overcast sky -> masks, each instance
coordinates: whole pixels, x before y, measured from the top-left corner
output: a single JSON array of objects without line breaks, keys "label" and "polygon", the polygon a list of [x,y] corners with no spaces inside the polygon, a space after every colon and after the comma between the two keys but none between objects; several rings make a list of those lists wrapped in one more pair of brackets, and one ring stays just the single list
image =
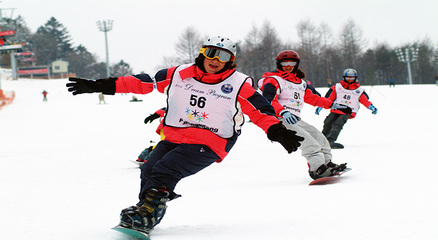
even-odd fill
[{"label": "overcast sky", "polygon": [[85,46],[89,52],[96,54],[100,61],[105,61],[105,46],[104,33],[99,31],[96,24],[98,20],[113,19],[113,30],[108,33],[110,63],[114,64],[122,59],[131,65],[136,73],[143,71],[152,74],[156,72],[156,66],[162,63],[165,56],[170,56],[175,53],[175,45],[181,35],[188,26],[194,27],[200,34],[209,36],[218,35],[226,36],[235,41],[243,41],[253,26],[260,28],[266,20],[275,28],[281,40],[289,42],[298,41],[296,27],[298,22],[308,19],[316,25],[326,22],[336,38],[342,27],[349,19],[353,19],[367,41],[369,47],[373,47],[376,42],[387,43],[393,47],[428,38],[438,47],[438,0],[432,0],[280,0],[221,0],[213,1],[191,0],[40,0],[1,0],[0,9],[15,8],[13,12],[3,10],[3,15],[12,13],[14,18],[20,15],[24,18],[29,28],[34,32],[53,16],[65,26],[71,35],[74,46],[81,44]]}]

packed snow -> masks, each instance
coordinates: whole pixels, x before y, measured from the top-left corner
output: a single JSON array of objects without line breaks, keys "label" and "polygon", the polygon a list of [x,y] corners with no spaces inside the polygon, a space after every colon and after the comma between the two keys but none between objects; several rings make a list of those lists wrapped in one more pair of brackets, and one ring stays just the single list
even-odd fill
[{"label": "packed snow", "polygon": [[[437,108],[438,104],[438,85],[397,85],[394,89],[387,86],[364,86],[371,100],[378,109],[378,115],[372,115],[370,110],[362,107],[356,118],[347,122],[338,140],[346,149],[333,150],[334,163],[346,162],[353,170],[345,174],[341,182],[323,186],[308,186],[310,180],[305,159],[297,152],[289,154],[277,143],[270,142],[263,131],[248,121],[237,143],[225,160],[181,181],[175,191],[184,197],[169,202],[166,216],[151,234],[152,240],[182,240],[303,239],[307,240],[380,239],[438,239],[437,217],[438,213],[438,159],[435,151],[438,146]],[[130,102],[133,94],[105,96],[106,104],[99,104],[98,94],[70,95],[65,86],[67,80],[45,80],[27,79],[11,80],[7,72],[2,72],[1,88],[6,91],[15,91],[16,97],[13,103],[0,109],[0,240],[29,239],[37,240],[58,239],[68,240],[106,239],[122,240],[135,239],[110,229],[118,224],[120,210],[136,203],[140,183],[138,167],[133,162],[141,151],[160,138],[155,132],[159,120],[145,126],[143,119],[165,105],[165,96],[157,92],[146,95],[135,95],[143,102]],[[323,110],[319,116],[314,114],[315,106],[305,105],[302,118],[320,129],[329,110]],[[43,102],[42,90],[48,91],[48,102]],[[324,95],[328,88],[317,88]]]}]

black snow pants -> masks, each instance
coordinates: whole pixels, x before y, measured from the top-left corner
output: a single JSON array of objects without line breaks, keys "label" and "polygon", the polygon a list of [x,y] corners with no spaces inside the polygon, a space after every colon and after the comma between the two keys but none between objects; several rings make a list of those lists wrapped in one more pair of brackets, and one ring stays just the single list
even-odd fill
[{"label": "black snow pants", "polygon": [[207,146],[199,144],[181,144],[173,143],[168,141],[162,140],[156,146],[149,156],[149,159],[145,162],[141,168],[141,190],[139,196],[140,202],[136,205],[141,205],[144,201],[146,190],[150,188],[158,188],[165,187],[170,192],[170,200],[179,196],[173,192],[174,188],[181,179],[194,174],[200,171],[220,159],[218,155]]},{"label": "black snow pants", "polygon": [[324,124],[322,132],[325,135],[329,142],[335,142],[337,139],[343,127],[347,121],[349,119],[350,115],[338,114],[331,112],[330,113],[324,121]]}]

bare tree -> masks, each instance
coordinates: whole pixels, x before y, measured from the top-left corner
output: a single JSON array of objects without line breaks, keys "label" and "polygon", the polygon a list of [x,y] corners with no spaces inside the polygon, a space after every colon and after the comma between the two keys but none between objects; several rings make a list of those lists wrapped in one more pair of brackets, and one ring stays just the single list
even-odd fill
[{"label": "bare tree", "polygon": [[318,55],[321,50],[321,37],[320,33],[315,25],[308,19],[300,21],[297,25],[297,31],[299,39],[300,38],[298,51],[299,51],[301,61],[300,66],[305,70],[307,78],[308,79],[316,80],[322,78],[318,74],[320,73],[318,63]]},{"label": "bare tree", "polygon": [[362,31],[351,18],[343,27],[341,31],[340,38],[340,48],[342,52],[344,63],[344,67],[356,67],[358,62],[357,61],[360,56],[366,42],[362,34]]},{"label": "bare tree", "polygon": [[200,36],[200,35],[196,30],[194,27],[188,27],[182,34],[179,38],[179,40],[175,48],[177,52],[179,62],[182,63],[189,63],[194,62],[195,58],[199,55],[199,50],[203,42],[203,40]]},{"label": "bare tree", "polygon": [[278,53],[283,50],[284,46],[280,39],[278,38],[276,30],[271,26],[269,22],[265,22],[262,28],[258,29],[254,26],[245,39],[241,54],[238,59],[238,65],[241,71],[251,76],[256,80],[262,77],[263,73],[269,71],[275,70],[275,58]]},{"label": "bare tree", "polygon": [[337,74],[333,73],[334,68],[334,60],[337,56],[333,53],[336,53],[331,40],[333,38],[333,34],[331,28],[324,22],[319,25],[318,31],[320,36],[321,48],[321,53],[319,56],[319,58],[324,67],[325,76],[320,80],[319,84],[324,85],[324,83],[323,79],[324,79],[326,80],[327,86],[331,86],[333,83],[333,79],[336,75]]},{"label": "bare tree", "polygon": [[260,36],[258,28],[254,25],[244,40],[244,42],[240,48],[241,51],[238,54],[236,62],[238,66],[239,70],[250,76],[255,77],[257,73],[256,69],[259,64],[260,59],[256,59],[258,48],[257,50],[257,46],[261,43],[262,39]]},{"label": "bare tree", "polygon": [[422,42],[415,43],[410,46],[418,46],[419,50],[417,60],[412,63],[412,69],[414,81],[416,83],[422,84],[431,83],[436,83],[437,78],[438,74],[435,70],[438,66],[438,64],[434,66],[438,60],[438,51],[432,46],[434,45],[431,39],[425,38]]},{"label": "bare tree", "polygon": [[320,40],[320,33],[315,25],[308,19],[300,21],[297,25],[297,30],[298,36],[300,40],[300,48],[305,51],[305,54],[314,55],[318,54],[319,50]]},{"label": "bare tree", "polygon": [[155,71],[159,71],[158,70],[167,68],[175,66],[182,64],[178,58],[166,56],[164,57],[163,58],[162,63],[158,65],[154,68]]},{"label": "bare tree", "polygon": [[275,69],[276,65],[275,64],[275,59],[277,55],[280,51],[284,50],[283,47],[284,47],[281,41],[278,37],[278,35],[274,27],[273,28],[269,22],[265,22],[261,30],[262,40],[261,44],[262,52],[263,59],[265,59],[264,64],[264,68],[267,71]]}]

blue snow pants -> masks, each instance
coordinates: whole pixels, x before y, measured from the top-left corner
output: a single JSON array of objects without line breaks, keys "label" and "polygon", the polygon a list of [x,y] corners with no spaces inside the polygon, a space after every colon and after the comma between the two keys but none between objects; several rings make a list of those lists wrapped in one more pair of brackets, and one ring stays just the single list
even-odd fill
[{"label": "blue snow pants", "polygon": [[141,190],[139,196],[140,201],[137,205],[142,205],[145,198],[146,190],[150,188],[159,188],[166,187],[170,194],[170,200],[177,196],[174,192],[176,184],[183,178],[194,174],[205,168],[220,159],[218,155],[205,145],[197,144],[178,144],[163,140],[156,145],[156,146],[150,155],[148,161],[144,163],[141,169]]}]

